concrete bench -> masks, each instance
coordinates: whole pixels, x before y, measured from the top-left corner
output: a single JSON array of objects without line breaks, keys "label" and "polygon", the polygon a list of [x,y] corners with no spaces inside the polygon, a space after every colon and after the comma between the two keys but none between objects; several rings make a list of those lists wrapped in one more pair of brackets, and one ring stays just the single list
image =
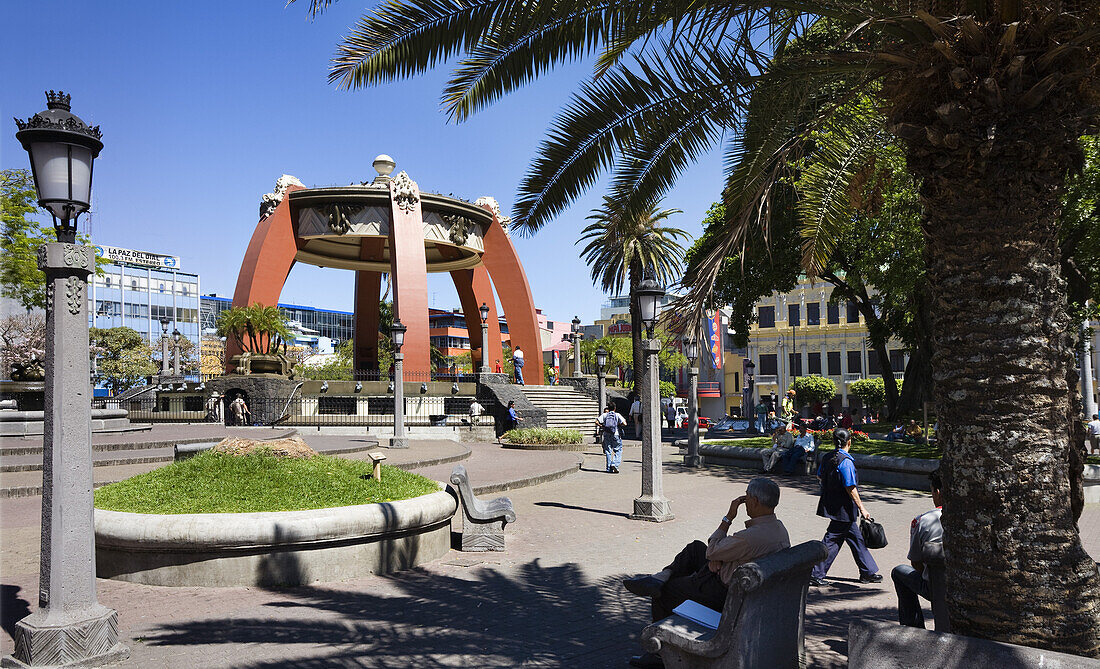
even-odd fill
[{"label": "concrete bench", "polygon": [[666,666],[687,669],[718,668],[801,667],[803,655],[803,623],[809,579],[813,566],[827,557],[824,544],[818,541],[808,541],[741,566],[734,572],[717,630],[713,630],[675,614],[648,626],[642,631],[641,642],[644,650],[660,654]]},{"label": "concrete bench", "polygon": [[457,490],[463,512],[463,520],[461,542],[461,551],[473,552],[503,551],[505,547],[504,534],[505,523],[515,523],[516,517],[512,504],[508,497],[500,497],[490,500],[479,500],[474,496],[465,467],[457,464],[452,471],[450,481]]}]

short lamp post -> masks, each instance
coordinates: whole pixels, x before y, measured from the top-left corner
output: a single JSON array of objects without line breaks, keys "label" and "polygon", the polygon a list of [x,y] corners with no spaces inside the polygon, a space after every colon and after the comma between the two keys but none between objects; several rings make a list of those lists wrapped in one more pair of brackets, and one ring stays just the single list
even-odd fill
[{"label": "short lamp post", "polygon": [[162,342],[161,340],[162,355],[161,376],[170,376],[169,352],[168,335],[168,328],[170,324],[170,320],[165,316],[160,317],[160,323],[162,327]]},{"label": "short lamp post", "polygon": [[57,240],[38,247],[37,265],[45,274],[47,300],[42,487],[41,557],[38,609],[15,624],[13,657],[4,659],[4,666],[101,665],[127,658],[129,650],[117,641],[117,612],[98,603],[96,592],[96,563],[93,518],[93,464],[91,454],[91,388],[87,372],[89,340],[87,280],[96,267],[94,250],[76,243],[77,217],[89,209],[94,160],[103,147],[99,127],[90,127],[70,112],[70,95],[50,90],[47,94],[48,109],[24,121],[18,120],[16,138],[28,152],[39,204],[52,214]]},{"label": "short lamp post", "polygon": [[698,392],[698,382],[699,370],[696,365],[699,355],[699,348],[697,339],[692,336],[683,339],[682,344],[684,354],[689,364],[688,370],[689,374],[688,436],[687,453],[684,458],[684,464],[689,467],[696,467],[700,464],[699,449]]},{"label": "short lamp post", "polygon": [[174,347],[173,354],[173,373],[176,375],[182,375],[182,370],[180,358],[180,344],[181,334],[178,329],[174,329],[172,334]]},{"label": "short lamp post", "polygon": [[484,301],[479,309],[481,320],[481,333],[482,337],[480,373],[487,374],[491,371],[488,361],[489,356],[488,351],[490,350],[488,338],[488,320],[490,309]]},{"label": "short lamp post", "polygon": [[755,425],[755,404],[754,399],[755,391],[754,387],[755,383],[755,376],[754,376],[756,365],[750,360],[746,360],[744,367],[745,377],[745,395],[743,403],[744,408],[743,415]]},{"label": "short lamp post", "polygon": [[660,420],[660,399],[658,369],[658,354],[661,342],[653,337],[659,314],[660,301],[665,292],[653,278],[648,277],[641,282],[636,292],[640,319],[646,330],[647,338],[642,342],[646,371],[637,378],[642,409],[643,428],[642,441],[642,495],[634,500],[631,519],[661,522],[674,519],[669,502],[663,495]]},{"label": "short lamp post", "polygon": [[404,415],[403,368],[403,354],[401,350],[407,328],[396,318],[391,328],[391,336],[394,349],[394,433],[390,447],[396,449],[409,447],[408,440],[405,432]]},{"label": "short lamp post", "polygon": [[599,407],[601,411],[606,407],[606,379],[605,375],[609,356],[608,351],[601,346],[595,352],[596,364],[598,376],[598,395]]},{"label": "short lamp post", "polygon": [[583,337],[580,326],[581,320],[576,315],[571,323],[571,328],[573,345],[574,363],[574,377],[578,378],[582,376],[580,343]]}]

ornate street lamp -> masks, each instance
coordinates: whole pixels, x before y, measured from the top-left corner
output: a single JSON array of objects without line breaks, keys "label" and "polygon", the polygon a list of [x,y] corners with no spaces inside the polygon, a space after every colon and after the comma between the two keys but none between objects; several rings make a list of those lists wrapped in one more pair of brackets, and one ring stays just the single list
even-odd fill
[{"label": "ornate street lamp", "polygon": [[168,328],[170,324],[170,320],[165,316],[160,317],[160,323],[162,327],[162,342],[161,340],[162,355],[161,376],[170,376],[169,365],[168,334]]},{"label": "ornate street lamp", "polygon": [[642,439],[642,492],[640,497],[634,499],[632,519],[660,522],[674,519],[668,499],[663,496],[662,481],[659,380],[658,375],[658,355],[661,344],[660,339],[653,339],[653,330],[659,316],[659,302],[665,291],[648,275],[641,283],[636,293],[641,322],[646,329],[647,337],[642,343],[646,368],[643,374],[635,376],[642,405],[643,432]]},{"label": "ornate street lamp", "polygon": [[181,334],[178,329],[174,329],[172,335],[174,344],[173,359],[174,375],[182,375],[182,370],[180,362],[180,344]]},{"label": "ornate street lamp", "polygon": [[479,371],[484,374],[490,373],[491,369],[488,363],[489,356],[488,327],[487,323],[490,313],[490,309],[484,301],[479,308],[481,319],[482,346],[481,355],[482,359]]},{"label": "ornate street lamp", "polygon": [[394,348],[394,381],[393,385],[394,401],[394,435],[390,443],[390,448],[409,448],[408,441],[405,433],[404,416],[403,369],[403,353],[401,352],[407,327],[401,323],[400,318],[395,318],[390,333]]},{"label": "ornate street lamp", "polygon": [[[755,405],[754,398],[755,392],[754,388],[755,382],[754,375],[756,366],[751,359],[746,361],[744,366],[746,391],[745,396],[745,409],[744,416],[755,423]],[[759,429],[762,431],[762,425]]]},{"label": "ornate street lamp", "polygon": [[683,352],[688,361],[689,382],[688,435],[687,453],[684,458],[684,464],[689,467],[698,467],[700,459],[698,451],[699,445],[698,394],[698,382],[699,370],[696,365],[699,355],[699,347],[697,339],[693,335],[682,339]]},{"label": "ornate street lamp", "polygon": [[580,343],[583,337],[580,326],[581,320],[576,315],[571,324],[571,328],[574,353],[574,377],[578,378],[582,376]]},{"label": "ornate street lamp", "polygon": [[599,407],[601,411],[605,408],[606,380],[605,376],[609,355],[608,351],[601,346],[596,350],[595,355],[598,377],[598,391]]},{"label": "ornate street lamp", "polygon": [[28,153],[39,203],[51,213],[58,242],[47,242],[38,249],[37,266],[45,272],[46,292],[44,451],[42,474],[42,530],[38,610],[17,622],[13,631],[15,663],[21,666],[65,665],[100,666],[124,659],[130,653],[117,639],[117,613],[97,602],[93,516],[90,391],[87,364],[89,341],[87,282],[96,265],[93,249],[76,244],[77,217],[90,208],[93,162],[102,148],[99,127],[91,127],[70,112],[70,96],[62,92],[48,91],[48,109],[24,121],[16,119],[16,137]]}]

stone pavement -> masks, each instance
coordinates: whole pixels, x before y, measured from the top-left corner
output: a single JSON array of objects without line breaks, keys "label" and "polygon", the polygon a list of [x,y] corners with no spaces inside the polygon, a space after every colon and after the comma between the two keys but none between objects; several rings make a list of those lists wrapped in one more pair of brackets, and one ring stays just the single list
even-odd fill
[{"label": "stone pavement", "polygon": [[[451,553],[438,562],[400,574],[288,589],[236,588],[163,588],[99,579],[99,600],[119,611],[120,635],[132,650],[125,667],[243,667],[625,667],[630,655],[639,652],[638,634],[649,618],[647,601],[627,593],[619,584],[623,576],[660,569],[683,544],[712,532],[732,498],[742,494],[753,472],[719,467],[691,471],[678,465],[674,449],[665,445],[665,491],[678,518],[670,523],[654,524],[628,520],[632,499],[640,493],[640,447],[627,446],[621,475],[604,474],[602,457],[593,449],[584,454],[551,454],[584,458],[580,473],[510,492],[519,521],[506,529],[508,551],[494,554]],[[874,553],[887,580],[880,585],[859,585],[855,565],[847,550],[835,562],[829,587],[811,591],[807,611],[807,652],[811,667],[846,666],[847,625],[853,618],[895,619],[895,600],[887,572],[905,558],[910,518],[931,507],[927,494],[869,486],[861,491],[871,512],[886,526],[891,545]],[[0,565],[3,613],[0,653],[11,653],[11,625],[30,610],[37,587],[39,497],[2,501]],[[821,538],[826,521],[815,516],[816,486],[808,479],[779,478],[783,493],[778,512],[795,542]],[[487,444],[471,446],[469,466],[477,484],[506,475],[520,478],[542,452],[507,451]],[[1100,506],[1090,506],[1081,522],[1088,550],[1100,556]],[[422,469],[436,478],[435,470],[450,472],[450,464]],[[483,478],[472,467],[477,457]]]}]

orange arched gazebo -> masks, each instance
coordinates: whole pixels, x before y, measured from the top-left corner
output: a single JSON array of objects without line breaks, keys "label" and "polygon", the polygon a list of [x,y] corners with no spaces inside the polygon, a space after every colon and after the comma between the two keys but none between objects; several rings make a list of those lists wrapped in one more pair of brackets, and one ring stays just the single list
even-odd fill
[{"label": "orange arched gazebo", "polygon": [[[381,274],[390,273],[396,315],[407,328],[403,349],[406,371],[427,373],[431,370],[427,286],[427,272],[449,272],[457,290],[466,321],[474,363],[479,365],[483,351],[479,305],[489,305],[489,346],[501,341],[494,286],[504,314],[513,346],[521,346],[529,363],[523,370],[525,384],[537,385],[543,383],[541,337],[530,288],[518,255],[503,226],[496,200],[481,197],[476,203],[424,191],[403,171],[392,178],[393,160],[383,154],[373,162],[379,174],[373,182],[344,187],[305,188],[296,178],[285,175],[277,181],[275,192],[263,196],[259,220],[242,263],[232,305],[277,304],[288,275],[296,262],[355,271],[355,370],[376,370]],[[235,342],[227,341],[227,362],[238,352]],[[501,349],[488,351],[489,361],[501,359]]]}]

